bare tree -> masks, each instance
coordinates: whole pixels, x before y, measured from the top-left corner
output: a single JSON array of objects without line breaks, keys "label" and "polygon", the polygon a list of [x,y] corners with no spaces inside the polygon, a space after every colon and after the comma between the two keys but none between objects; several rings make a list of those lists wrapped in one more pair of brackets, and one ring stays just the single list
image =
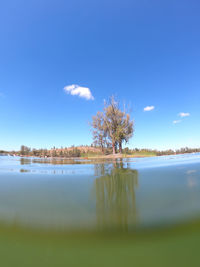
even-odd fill
[{"label": "bare tree", "polygon": [[93,120],[92,125],[94,129],[93,134],[93,138],[97,144],[103,148],[106,144],[110,143],[112,144],[113,154],[115,154],[117,150],[117,146],[119,146],[119,152],[122,153],[122,143],[124,142],[128,142],[128,140],[132,137],[133,133],[133,122],[130,118],[130,115],[124,111],[122,111],[119,107],[119,102],[117,102],[113,96],[110,99],[109,103],[105,103],[103,112],[97,112],[97,115],[93,117]]},{"label": "bare tree", "polygon": [[104,114],[101,112],[97,112],[97,115],[92,117],[93,136],[93,138],[95,147],[96,146],[100,146],[103,153],[106,143],[106,139],[107,133],[105,128],[104,119]]}]

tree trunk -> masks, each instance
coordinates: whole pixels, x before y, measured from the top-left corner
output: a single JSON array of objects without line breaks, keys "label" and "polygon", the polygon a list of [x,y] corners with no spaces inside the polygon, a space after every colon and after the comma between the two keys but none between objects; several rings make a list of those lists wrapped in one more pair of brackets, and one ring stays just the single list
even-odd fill
[{"label": "tree trunk", "polygon": [[115,143],[112,143],[113,153],[114,154],[116,154]]},{"label": "tree trunk", "polygon": [[115,142],[115,153],[117,153],[117,142]]},{"label": "tree trunk", "polygon": [[122,142],[120,140],[119,145],[119,153],[122,153]]}]

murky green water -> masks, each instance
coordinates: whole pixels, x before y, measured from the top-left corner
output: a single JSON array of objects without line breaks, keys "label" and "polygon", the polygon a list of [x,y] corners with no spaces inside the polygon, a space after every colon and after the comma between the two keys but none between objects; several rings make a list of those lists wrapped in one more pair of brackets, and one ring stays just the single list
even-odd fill
[{"label": "murky green water", "polygon": [[0,264],[5,267],[36,267],[64,267],[68,266],[105,267],[137,266],[142,267],[167,267],[176,266],[187,267],[199,267],[200,225],[200,154],[189,155],[109,161],[69,160],[57,160],[9,157],[0,157]]},{"label": "murky green water", "polygon": [[200,213],[200,154],[138,159],[111,160],[106,162],[76,160],[78,161],[40,159],[32,158],[0,157],[0,221],[8,223],[31,227],[64,229],[69,230],[91,230],[114,229],[130,231],[136,228],[173,224],[199,217]]}]

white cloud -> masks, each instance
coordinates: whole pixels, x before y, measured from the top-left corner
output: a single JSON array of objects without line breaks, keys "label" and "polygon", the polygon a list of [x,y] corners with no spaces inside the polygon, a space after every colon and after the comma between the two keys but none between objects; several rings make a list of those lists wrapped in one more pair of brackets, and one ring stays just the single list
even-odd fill
[{"label": "white cloud", "polygon": [[82,98],[85,98],[87,100],[94,100],[94,97],[93,97],[91,92],[89,88],[85,87],[82,87],[78,85],[73,84],[71,85],[65,86],[64,89],[67,94],[76,95],[77,95]]},{"label": "white cloud", "polygon": [[186,117],[190,116],[190,113],[186,113],[182,112],[177,115],[181,117],[184,118],[182,117]]},{"label": "white cloud", "polygon": [[148,106],[144,108],[144,111],[151,111],[155,109],[155,107],[153,106]]},{"label": "white cloud", "polygon": [[177,124],[181,122],[181,120],[175,120],[174,119],[173,124]]}]

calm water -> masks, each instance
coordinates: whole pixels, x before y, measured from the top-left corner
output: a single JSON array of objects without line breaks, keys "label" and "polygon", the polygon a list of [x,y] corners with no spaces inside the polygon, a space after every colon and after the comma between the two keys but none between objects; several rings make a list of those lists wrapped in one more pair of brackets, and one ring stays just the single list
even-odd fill
[{"label": "calm water", "polygon": [[23,226],[75,230],[121,229],[126,230],[143,227],[149,227],[161,225],[167,225],[186,221],[198,217],[200,213],[200,154],[185,155],[149,158],[130,159],[100,162],[96,161],[82,160],[73,161],[69,160],[43,160],[34,158],[0,157],[0,222],[5,222],[9,224],[18,224]]}]

